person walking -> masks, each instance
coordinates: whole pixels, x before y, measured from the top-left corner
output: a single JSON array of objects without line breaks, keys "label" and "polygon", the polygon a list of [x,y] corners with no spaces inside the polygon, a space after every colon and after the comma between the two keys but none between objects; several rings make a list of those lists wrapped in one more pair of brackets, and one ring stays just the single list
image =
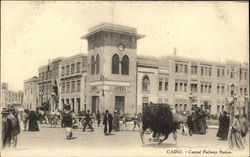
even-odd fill
[{"label": "person walking", "polygon": [[104,116],[103,122],[104,128],[104,134],[107,135],[109,134],[107,133],[111,134],[112,129],[112,125],[113,117],[109,112],[107,109],[106,112]]},{"label": "person walking", "polygon": [[29,125],[28,130],[31,131],[39,131],[39,129],[37,121],[37,115],[35,111],[30,111],[28,118],[29,122]]},{"label": "person walking", "polygon": [[224,110],[223,115],[222,114],[219,118],[219,128],[217,133],[217,137],[218,137],[224,140],[227,140],[228,136],[229,129],[230,125],[230,119],[228,115],[227,117],[227,112],[225,111]]},{"label": "person walking", "polygon": [[20,113],[23,114],[21,116],[21,120],[23,124],[23,130],[26,131],[27,131],[28,115],[29,117],[28,110],[25,109],[24,112]]},{"label": "person walking", "polygon": [[85,115],[85,118],[83,119],[85,122],[83,127],[83,131],[85,131],[87,125],[93,132],[94,130],[91,125],[91,123],[90,125],[91,119],[90,112],[89,109]]},{"label": "person walking", "polygon": [[242,140],[240,126],[239,115],[240,114],[236,113],[234,118],[233,121],[232,127],[231,130],[229,137],[229,148],[234,149],[244,149],[243,141]]},{"label": "person walking", "polygon": [[98,109],[96,116],[97,122],[98,127],[99,126],[101,121],[101,115]]},{"label": "person walking", "polygon": [[11,120],[7,118],[10,113],[9,110],[8,110],[4,108],[2,112],[2,148],[5,149],[6,147],[10,147],[11,143],[11,134],[12,124]]},{"label": "person walking", "polygon": [[246,135],[248,131],[248,128],[246,118],[246,114],[242,115],[244,114],[240,114],[240,120],[239,118],[240,123],[240,127],[241,135],[243,143],[243,147],[245,148],[246,142]]},{"label": "person walking", "polygon": [[73,135],[72,130],[73,120],[73,116],[70,110],[70,105],[66,105],[68,106],[65,106],[64,110],[64,114],[62,116],[62,127],[66,128],[65,129],[66,139],[71,139]]},{"label": "person walking", "polygon": [[18,133],[19,135],[21,130],[18,117],[18,113],[16,112],[14,107],[11,107],[10,109],[10,113],[7,117],[7,120],[8,118],[11,122],[11,133],[10,131],[11,138],[11,142],[10,147],[12,148],[16,148],[17,144],[17,141]]},{"label": "person walking", "polygon": [[115,111],[114,114],[114,125],[113,123],[115,131],[120,131],[119,123],[120,117],[117,111]]}]

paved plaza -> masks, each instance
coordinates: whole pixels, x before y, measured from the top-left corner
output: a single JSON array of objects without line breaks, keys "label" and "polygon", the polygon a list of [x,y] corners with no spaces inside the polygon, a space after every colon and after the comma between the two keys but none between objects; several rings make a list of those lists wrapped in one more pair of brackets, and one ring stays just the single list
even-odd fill
[{"label": "paved plaza", "polygon": [[[128,126],[128,131],[124,127],[123,131],[117,132],[113,132],[113,134],[108,136],[104,136],[103,131],[103,126],[98,127],[94,124],[94,133],[87,129],[84,133],[81,129],[73,129],[74,138],[71,140],[66,140],[64,129],[59,127],[59,126],[55,128],[44,125],[40,125],[40,132],[34,132],[22,131],[19,137],[17,150],[13,151],[7,151],[3,152],[3,156],[26,156],[24,157],[33,156],[79,156],[183,156],[181,155],[190,156],[199,156],[203,155],[210,156],[239,156],[241,155],[248,156],[247,150],[243,151],[230,151],[228,148],[228,141],[219,140],[216,136],[217,129],[210,128],[206,135],[183,136],[178,130],[178,147],[175,147],[175,143],[171,134],[168,139],[160,145],[153,142],[147,142],[143,146],[140,139],[138,128],[136,131],[132,131],[132,125]],[[147,134],[145,138],[149,137]]]}]

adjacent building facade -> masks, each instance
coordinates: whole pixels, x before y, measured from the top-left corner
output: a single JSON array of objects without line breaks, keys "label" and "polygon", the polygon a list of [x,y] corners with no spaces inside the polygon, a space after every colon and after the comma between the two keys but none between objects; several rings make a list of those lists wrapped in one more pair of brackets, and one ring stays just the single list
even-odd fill
[{"label": "adjacent building facade", "polygon": [[36,110],[36,109],[38,105],[39,96],[38,93],[38,77],[35,76],[31,78],[24,81],[24,89],[23,93],[24,91],[23,102],[23,107],[26,109],[32,110]]},{"label": "adjacent building facade", "polygon": [[86,87],[87,83],[87,56],[82,54],[79,54],[68,58],[66,58],[62,61],[60,65],[61,69],[60,74],[60,109],[62,109],[64,104],[70,104],[71,106],[72,111],[76,112],[84,110],[86,110],[87,91]]},{"label": "adjacent building facade", "polygon": [[52,109],[59,107],[59,87],[60,77],[59,72],[60,68],[60,64],[63,58],[57,58],[50,61],[49,61],[48,65],[41,66],[38,71],[39,71],[38,84],[39,91],[38,93],[39,97],[38,102],[39,106],[44,105],[49,105],[51,110]]}]

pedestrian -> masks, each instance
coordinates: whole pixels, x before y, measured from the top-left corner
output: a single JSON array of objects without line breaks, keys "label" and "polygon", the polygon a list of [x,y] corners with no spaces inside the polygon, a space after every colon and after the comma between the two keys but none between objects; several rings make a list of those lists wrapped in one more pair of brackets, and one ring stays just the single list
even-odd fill
[{"label": "pedestrian", "polygon": [[93,132],[94,130],[91,125],[91,117],[89,109],[85,115],[84,119],[83,119],[85,123],[84,122],[83,131],[85,131],[87,125],[89,128],[89,130],[90,128]]},{"label": "pedestrian", "polygon": [[28,115],[29,116],[27,109],[25,109],[24,112],[21,113],[21,119],[23,126],[23,130],[26,131],[27,131]]},{"label": "pedestrian", "polygon": [[236,113],[234,118],[233,121],[232,127],[231,130],[229,137],[229,148],[234,149],[244,149],[243,141],[242,140],[240,126],[239,117],[239,113]]},{"label": "pedestrian", "polygon": [[219,120],[219,128],[217,133],[217,137],[218,137],[224,140],[227,140],[228,136],[229,128],[230,124],[230,120],[229,116],[228,116],[226,111],[224,111],[223,114],[220,115]]},{"label": "pedestrian", "polygon": [[240,120],[239,118],[240,122],[240,124],[241,136],[243,141],[243,145],[245,149],[246,139],[246,135],[248,131],[248,128],[246,118],[246,114],[242,115],[244,114],[240,114]]},{"label": "pedestrian", "polygon": [[113,123],[115,131],[120,131],[119,124],[120,117],[117,111],[115,111],[114,114],[114,125]]},{"label": "pedestrian", "polygon": [[99,126],[101,121],[101,115],[98,109],[96,116],[97,122],[98,127]]},{"label": "pedestrian", "polygon": [[113,117],[109,112],[107,109],[106,112],[104,116],[103,122],[104,128],[104,134],[107,135],[109,134],[107,133],[111,134],[112,129],[112,125]]},{"label": "pedestrian", "polygon": [[73,135],[72,130],[73,120],[73,116],[70,110],[70,105],[66,105],[68,106],[65,106],[64,110],[64,114],[61,116],[63,117],[62,120],[62,122],[63,120],[62,125],[65,129],[66,139],[71,139]]},{"label": "pedestrian", "polygon": [[31,131],[39,131],[38,123],[37,122],[37,117],[38,119],[36,112],[34,111],[30,111],[29,114],[28,118],[29,122],[29,125],[28,130]]},{"label": "pedestrian", "polygon": [[18,133],[19,135],[21,130],[18,117],[18,113],[16,111],[14,107],[10,107],[10,113],[7,117],[7,120],[8,118],[11,122],[11,131],[10,136],[11,134],[11,140],[10,147],[12,148],[16,148],[17,144],[17,141]]},{"label": "pedestrian", "polygon": [[11,120],[6,117],[10,114],[9,110],[8,110],[5,108],[3,108],[2,115],[2,148],[5,149],[6,147],[10,147],[11,143],[11,134],[12,124]]}]

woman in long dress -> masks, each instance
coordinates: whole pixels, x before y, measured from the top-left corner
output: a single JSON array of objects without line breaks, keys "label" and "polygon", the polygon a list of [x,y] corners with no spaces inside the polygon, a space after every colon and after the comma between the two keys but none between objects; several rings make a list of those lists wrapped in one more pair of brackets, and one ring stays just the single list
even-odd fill
[{"label": "woman in long dress", "polygon": [[228,133],[230,124],[230,120],[228,116],[227,117],[227,112],[225,111],[224,110],[223,115],[222,114],[219,118],[219,129],[217,134],[217,138],[218,137],[224,140],[227,140],[228,136]]},{"label": "woman in long dress", "polygon": [[234,118],[231,130],[229,137],[229,148],[234,149],[244,149],[244,147],[241,135],[240,127],[239,114],[237,114],[239,113],[235,114],[235,118]]},{"label": "woman in long dress", "polygon": [[28,119],[29,119],[29,126],[28,130],[31,131],[39,131],[39,129],[37,121],[37,116],[35,111],[30,111]]}]

